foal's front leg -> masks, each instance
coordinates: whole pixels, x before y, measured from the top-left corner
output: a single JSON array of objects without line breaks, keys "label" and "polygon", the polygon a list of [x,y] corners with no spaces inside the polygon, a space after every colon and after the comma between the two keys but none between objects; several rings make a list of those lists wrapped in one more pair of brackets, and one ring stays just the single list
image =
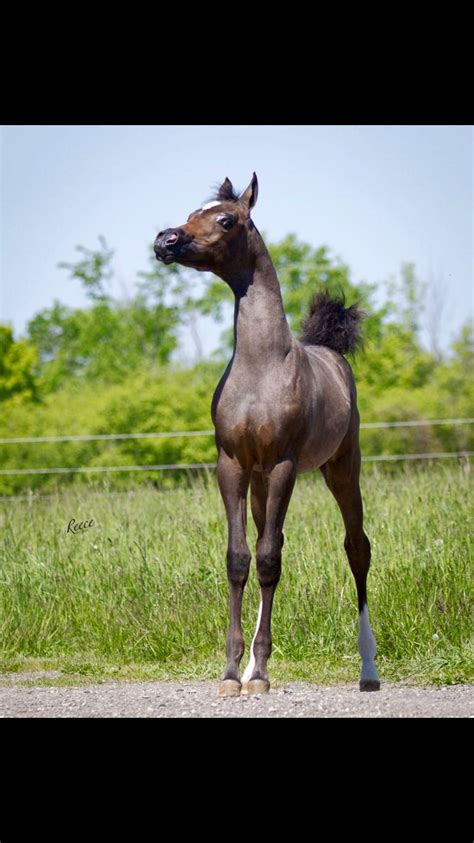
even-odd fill
[{"label": "foal's front leg", "polygon": [[[251,656],[243,677],[244,692],[251,694],[268,692],[270,685],[267,672],[267,662],[272,650],[271,629],[271,617],[274,594],[280,578],[284,521],[296,478],[296,461],[289,457],[278,462],[267,477],[265,519],[262,535],[261,530],[258,501],[253,502],[254,516],[257,515],[257,525],[259,533],[257,544],[257,570],[261,591],[261,599],[256,631],[251,647]],[[258,497],[258,486],[254,487],[254,497]],[[264,502],[264,493],[260,497]]]},{"label": "foal's front leg", "polygon": [[217,465],[217,479],[226,510],[228,525],[227,569],[230,592],[230,624],[226,645],[227,665],[224,677],[220,684],[219,696],[235,696],[240,694],[241,687],[240,674],[240,662],[244,652],[244,642],[241,625],[241,613],[243,592],[248,576],[251,556],[246,539],[246,497],[250,479],[250,471],[243,469],[236,459],[231,459],[221,448]]}]

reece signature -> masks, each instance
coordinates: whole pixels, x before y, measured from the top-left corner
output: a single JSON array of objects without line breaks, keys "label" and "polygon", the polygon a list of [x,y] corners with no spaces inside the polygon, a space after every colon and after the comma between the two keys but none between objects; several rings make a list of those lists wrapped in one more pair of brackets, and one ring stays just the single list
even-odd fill
[{"label": "reece signature", "polygon": [[74,518],[69,522],[66,532],[76,533],[90,527],[94,524],[93,518],[88,521],[80,522],[76,522]]}]

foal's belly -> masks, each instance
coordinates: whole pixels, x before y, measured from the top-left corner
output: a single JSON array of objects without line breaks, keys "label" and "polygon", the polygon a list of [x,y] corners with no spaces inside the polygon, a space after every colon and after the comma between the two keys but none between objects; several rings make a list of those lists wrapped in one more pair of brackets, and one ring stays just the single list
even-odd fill
[{"label": "foal's belly", "polygon": [[346,413],[339,412],[338,416],[315,425],[315,426],[306,439],[299,457],[297,469],[298,473],[304,473],[324,465],[337,451],[349,427],[351,412],[349,406]]}]

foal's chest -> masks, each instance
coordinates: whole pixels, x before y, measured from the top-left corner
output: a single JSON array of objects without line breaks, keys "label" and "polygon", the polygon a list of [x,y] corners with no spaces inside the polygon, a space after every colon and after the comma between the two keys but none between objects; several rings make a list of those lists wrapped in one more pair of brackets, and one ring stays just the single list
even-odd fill
[{"label": "foal's chest", "polygon": [[269,379],[264,383],[255,383],[255,388],[240,392],[231,381],[226,383],[214,408],[214,420],[219,439],[227,449],[238,452],[244,449],[259,457],[269,449],[273,450],[282,440],[286,439],[300,415],[300,403],[290,394],[283,394]]}]

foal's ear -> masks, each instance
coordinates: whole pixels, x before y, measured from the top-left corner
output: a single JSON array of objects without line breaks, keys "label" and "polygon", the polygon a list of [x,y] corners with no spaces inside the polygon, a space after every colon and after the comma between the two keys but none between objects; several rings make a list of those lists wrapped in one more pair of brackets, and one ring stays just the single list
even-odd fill
[{"label": "foal's ear", "polygon": [[255,205],[257,201],[258,195],[258,182],[257,177],[254,171],[251,181],[249,185],[239,198],[239,202],[250,211]]},{"label": "foal's ear", "polygon": [[227,176],[224,181],[220,186],[217,193],[217,198],[222,201],[230,200],[233,201],[236,197],[232,183]]}]

